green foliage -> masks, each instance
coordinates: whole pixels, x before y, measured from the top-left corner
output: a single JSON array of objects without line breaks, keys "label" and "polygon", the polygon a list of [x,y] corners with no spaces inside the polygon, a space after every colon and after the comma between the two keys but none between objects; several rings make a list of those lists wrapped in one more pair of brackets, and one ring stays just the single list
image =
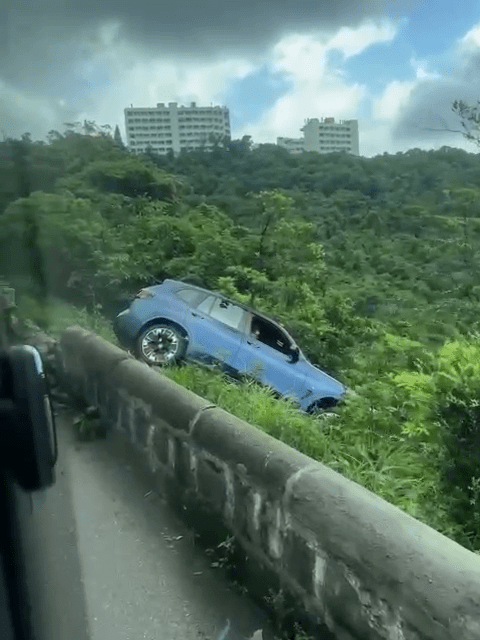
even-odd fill
[{"label": "green foliage", "polygon": [[189,388],[365,486],[470,548],[480,548],[478,509],[480,478],[477,399],[480,376],[478,365],[480,233],[480,173],[477,156],[445,147],[437,151],[411,151],[368,159],[336,153],[291,155],[272,144],[253,149],[248,136],[241,141],[216,140],[212,149],[165,156],[130,154],[108,128],[88,122],[70,124],[64,133],[50,132],[48,144],[32,141],[29,136],[0,143],[0,272],[17,286],[23,313],[57,333],[70,324],[82,324],[113,340],[110,325],[103,318],[115,314],[130,293],[166,277],[188,279],[257,308],[282,322],[311,360],[357,391],[331,419],[309,418],[253,383],[236,385],[211,372],[192,367],[171,370],[167,373]]},{"label": "green foliage", "polygon": [[384,415],[379,418],[377,408],[385,400],[391,401],[392,392],[379,382],[376,388],[370,387],[370,397],[364,392],[350,400],[341,415],[332,414],[312,418],[301,413],[289,402],[276,400],[270,392],[252,382],[243,384],[227,382],[220,372],[216,373],[196,366],[167,368],[164,374],[176,382],[285,443],[335,470],[403,509],[408,513],[452,537],[461,537],[461,527],[450,522],[440,495],[438,473],[434,461],[434,449],[429,449],[400,435],[398,426],[383,408]]},{"label": "green foliage", "polygon": [[22,292],[21,296],[17,294],[16,304],[17,302],[16,314],[21,321],[30,321],[42,329],[45,330],[49,329],[51,321],[51,309],[46,301],[41,301],[33,297]]},{"label": "green foliage", "polygon": [[87,187],[108,193],[121,194],[130,198],[145,197],[157,200],[165,200],[170,201],[175,198],[177,191],[181,186],[180,182],[137,157],[133,156],[128,156],[115,160],[98,160],[89,164],[81,171],[58,182],[58,187],[68,189],[75,193]]},{"label": "green foliage", "polygon": [[434,356],[422,361],[416,358],[410,365],[411,370],[405,369],[389,375],[385,380],[377,379],[359,388],[357,396],[350,400],[342,416],[345,426],[355,418],[381,433],[394,435],[404,442],[410,442],[430,457],[432,468],[438,477],[436,482],[437,508],[442,509],[452,528],[457,530],[457,539],[472,549],[480,549],[479,485],[480,465],[480,336],[475,335],[456,341],[448,341]]},{"label": "green foliage", "polygon": [[119,148],[123,149],[125,148],[118,125],[116,125],[113,138],[115,143]]},{"label": "green foliage", "polygon": [[467,340],[446,343],[440,351],[438,365],[433,375],[435,387],[433,398],[431,419],[440,429],[444,446],[441,459],[442,485],[450,500],[451,513],[455,521],[463,525],[465,533],[476,548],[480,548],[480,512],[479,508],[480,450],[480,336],[476,335]]},{"label": "green foliage", "polygon": [[[10,205],[3,215],[0,230],[0,242],[2,246],[1,260],[3,272],[24,275],[34,272],[30,266],[31,253],[25,237],[32,219],[38,231],[36,246],[41,257],[41,263],[45,276],[47,287],[51,295],[67,295],[70,289],[85,300],[91,296],[94,280],[99,268],[105,261],[105,257],[114,250],[114,240],[110,229],[100,213],[92,208],[88,200],[38,192],[26,199],[20,199]],[[95,284],[101,290],[102,282]]]},{"label": "green foliage", "polygon": [[24,321],[29,320],[56,337],[60,337],[63,332],[69,327],[77,325],[93,331],[109,342],[117,343],[111,324],[105,318],[97,308],[91,313],[85,308],[79,308],[60,300],[50,299],[43,303],[28,295],[21,295],[18,300],[17,309],[18,317]]},{"label": "green foliage", "polygon": [[473,142],[479,145],[479,140],[478,133],[480,126],[480,101],[477,101],[477,105],[472,105],[460,100],[455,100],[452,106],[452,110],[460,119],[464,136],[468,140]]},{"label": "green foliage", "polygon": [[34,193],[30,198],[18,200],[9,206],[3,216],[0,224],[1,268],[6,275],[26,275],[30,274],[30,254],[25,239],[30,218],[34,219],[39,230],[38,249],[43,258],[42,265],[50,294],[88,305],[102,304],[107,305],[120,296],[123,290],[134,290],[154,279],[184,276],[193,272],[208,285],[213,286],[216,281],[218,272],[224,271],[242,252],[241,243],[234,237],[232,221],[213,207],[202,205],[181,217],[170,215],[162,201],[143,202],[141,215],[132,216],[128,224],[114,225],[102,213],[102,208],[87,198],[76,198],[63,192],[59,194]]}]

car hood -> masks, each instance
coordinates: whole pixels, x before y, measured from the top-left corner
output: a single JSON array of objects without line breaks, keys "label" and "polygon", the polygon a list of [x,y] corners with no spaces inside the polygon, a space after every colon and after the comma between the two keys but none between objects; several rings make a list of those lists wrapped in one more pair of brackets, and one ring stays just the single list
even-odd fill
[{"label": "car hood", "polygon": [[333,395],[331,397],[340,397],[349,392],[348,388],[337,380],[319,368],[302,358],[293,366],[298,367],[298,371],[305,375],[306,381],[306,385],[314,391],[318,388],[321,388],[322,392],[326,390]]}]

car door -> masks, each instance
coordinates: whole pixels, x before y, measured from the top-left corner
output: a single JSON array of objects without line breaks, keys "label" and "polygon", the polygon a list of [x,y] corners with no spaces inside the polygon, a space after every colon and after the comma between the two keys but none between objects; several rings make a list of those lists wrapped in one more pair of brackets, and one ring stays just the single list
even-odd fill
[{"label": "car door", "polygon": [[304,393],[306,388],[305,373],[297,362],[292,361],[292,355],[289,349],[292,342],[288,334],[275,324],[262,317],[253,314],[249,314],[247,330],[245,337],[234,361],[234,367],[241,373],[252,375],[258,379],[261,383],[272,388],[281,395],[299,399]]},{"label": "car door", "polygon": [[242,343],[248,314],[244,309],[219,296],[209,294],[197,307],[189,309],[186,315],[185,322],[190,338],[186,356],[190,359],[207,364],[221,363],[224,369],[230,373],[235,374],[234,362]]}]

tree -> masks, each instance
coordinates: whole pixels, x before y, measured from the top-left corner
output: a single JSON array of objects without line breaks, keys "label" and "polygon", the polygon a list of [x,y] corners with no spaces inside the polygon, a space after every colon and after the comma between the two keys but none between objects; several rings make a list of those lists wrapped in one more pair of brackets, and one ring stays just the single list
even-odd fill
[{"label": "tree", "polygon": [[227,150],[237,156],[244,156],[253,149],[253,143],[250,135],[244,135],[241,140],[232,140],[227,137],[225,140],[225,146]]},{"label": "tree", "polygon": [[66,130],[65,135],[70,136],[75,134],[79,134],[83,136],[94,136],[111,137],[111,126],[107,124],[101,125],[97,125],[95,121],[84,120],[83,123],[78,121],[74,122],[64,123]]},{"label": "tree", "polygon": [[47,135],[47,140],[50,145],[52,145],[56,142],[63,139],[63,136],[58,131],[54,130],[50,130]]},{"label": "tree", "polygon": [[455,100],[452,106],[452,111],[460,118],[464,137],[468,140],[473,142],[478,146],[480,146],[480,101],[477,101],[477,105],[472,105],[460,100]]},{"label": "tree", "polygon": [[115,126],[114,136],[113,138],[115,143],[119,148],[123,149],[125,148],[121,135],[120,130],[118,125]]},{"label": "tree", "polygon": [[[212,139],[213,152],[207,148],[178,155],[129,155],[119,144],[118,127],[112,137],[106,128],[85,122],[71,123],[63,134],[52,130],[43,144],[27,136],[0,141],[0,272],[13,281],[27,282],[19,292],[33,293],[38,299],[47,293],[84,306],[114,310],[116,300],[167,277],[188,280],[252,305],[282,322],[311,361],[356,389],[357,395],[338,410],[338,422],[313,423],[307,439],[316,446],[324,435],[334,459],[334,467],[353,478],[460,542],[475,528],[480,546],[478,459],[478,411],[480,343],[474,332],[480,332],[478,268],[480,257],[480,171],[477,155],[446,147],[436,151],[411,150],[404,153],[367,158],[309,153],[296,156],[272,144],[253,149],[249,137],[233,141]],[[459,352],[443,346],[445,342],[462,346]],[[445,434],[441,451],[438,435]]]},{"label": "tree", "polygon": [[98,160],[90,163],[82,170],[69,177],[59,181],[58,186],[71,190],[79,195],[84,194],[93,188],[100,192],[122,194],[130,198],[140,198],[147,197],[157,200],[175,200],[177,193],[182,190],[181,180],[158,169],[154,165],[135,155],[126,155],[122,154],[118,158],[110,160]]}]

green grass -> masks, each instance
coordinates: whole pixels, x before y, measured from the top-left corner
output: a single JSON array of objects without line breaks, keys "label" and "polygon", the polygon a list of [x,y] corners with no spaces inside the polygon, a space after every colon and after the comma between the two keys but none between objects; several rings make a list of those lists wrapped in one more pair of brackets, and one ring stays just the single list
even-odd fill
[{"label": "green grass", "polygon": [[[252,383],[239,384],[228,381],[218,372],[214,372],[195,366],[167,368],[164,373],[177,383],[316,460],[335,470],[401,508],[413,516],[439,528],[442,524],[438,505],[435,501],[437,477],[428,455],[415,444],[400,440],[397,436],[379,433],[375,430],[344,423],[341,413],[314,417],[303,414],[290,402],[275,399],[269,391]],[[428,506],[433,500],[436,507],[434,513]]]},{"label": "green grass", "polygon": [[111,323],[107,320],[98,312],[94,313],[89,312],[84,308],[78,308],[68,303],[57,300],[49,300],[47,304],[43,305],[33,298],[26,296],[21,296],[17,303],[17,311],[19,318],[24,320],[29,319],[43,329],[52,335],[58,338],[69,326],[78,325],[95,332],[100,336],[110,342],[117,344],[117,341],[113,331]]},{"label": "green grass", "polygon": [[[365,419],[357,420],[349,412],[313,417],[303,414],[291,402],[277,399],[269,391],[252,382],[238,383],[228,380],[218,371],[209,370],[199,366],[190,365],[165,368],[162,373],[177,383],[241,419],[253,425],[295,449],[333,469],[446,535],[460,542],[463,538],[461,528],[451,522],[440,494],[434,451],[376,427],[373,423],[366,426]],[[25,297],[18,301],[19,317],[30,319],[54,336],[59,336],[68,326],[79,325],[92,331],[116,345],[116,340],[110,323],[98,313],[93,314],[61,301],[51,301],[44,307],[30,298]]]}]

